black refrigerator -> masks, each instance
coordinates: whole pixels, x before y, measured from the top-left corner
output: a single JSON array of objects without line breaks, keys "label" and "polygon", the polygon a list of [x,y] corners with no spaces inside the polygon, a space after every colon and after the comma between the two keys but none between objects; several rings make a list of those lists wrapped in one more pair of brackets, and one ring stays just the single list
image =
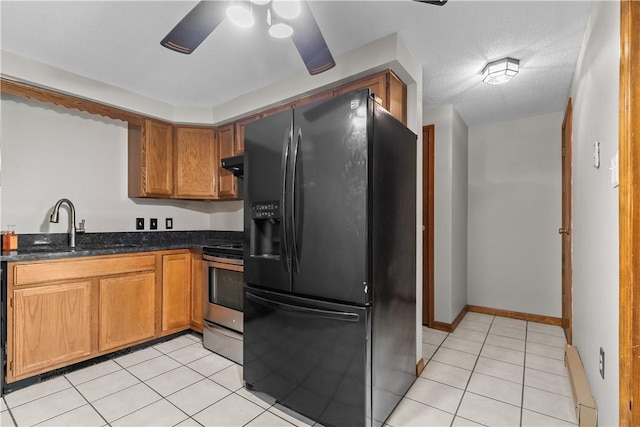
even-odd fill
[{"label": "black refrigerator", "polygon": [[248,124],[245,129],[244,231],[244,381],[248,389],[266,393],[283,405],[326,426],[380,426],[416,379],[416,135],[375,102],[367,89],[349,93],[275,114]]}]

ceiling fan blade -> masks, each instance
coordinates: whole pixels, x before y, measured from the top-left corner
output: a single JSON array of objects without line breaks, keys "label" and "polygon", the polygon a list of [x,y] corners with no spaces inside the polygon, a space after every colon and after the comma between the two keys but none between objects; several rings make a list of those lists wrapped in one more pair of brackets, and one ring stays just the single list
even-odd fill
[{"label": "ceiling fan blade", "polygon": [[185,54],[191,54],[207,37],[226,17],[226,9],[229,2],[223,1],[200,1],[164,38],[161,42],[161,45],[169,49]]},{"label": "ceiling fan blade", "polygon": [[440,6],[443,6],[449,0],[413,0],[415,1],[428,4]]},{"label": "ceiling fan blade", "polygon": [[298,51],[308,70],[311,75],[319,74],[335,66],[335,62],[331,54],[318,25],[308,5],[305,1],[300,1],[300,15],[296,18],[288,22],[293,29],[293,33],[291,37]]}]

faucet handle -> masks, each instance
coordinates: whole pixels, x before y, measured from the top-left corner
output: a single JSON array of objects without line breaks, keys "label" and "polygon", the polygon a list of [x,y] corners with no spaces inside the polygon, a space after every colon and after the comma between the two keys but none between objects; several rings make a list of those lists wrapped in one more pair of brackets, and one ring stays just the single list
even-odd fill
[{"label": "faucet handle", "polygon": [[86,231],[85,228],[85,219],[82,219],[78,225],[76,232],[77,233],[83,233]]}]

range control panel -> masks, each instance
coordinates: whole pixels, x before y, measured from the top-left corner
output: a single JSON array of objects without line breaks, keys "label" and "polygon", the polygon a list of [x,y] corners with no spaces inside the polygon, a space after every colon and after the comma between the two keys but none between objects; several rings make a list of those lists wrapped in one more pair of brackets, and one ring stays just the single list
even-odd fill
[{"label": "range control panel", "polygon": [[253,202],[251,206],[252,214],[252,219],[275,219],[280,218],[280,214],[279,201],[268,201],[266,202]]}]

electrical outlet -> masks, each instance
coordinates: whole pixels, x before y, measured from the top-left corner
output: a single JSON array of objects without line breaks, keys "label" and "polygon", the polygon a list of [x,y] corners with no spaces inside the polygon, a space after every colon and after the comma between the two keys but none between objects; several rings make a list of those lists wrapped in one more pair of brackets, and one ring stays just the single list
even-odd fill
[{"label": "electrical outlet", "polygon": [[144,218],[136,218],[136,230],[144,230]]},{"label": "electrical outlet", "polygon": [[165,221],[165,229],[170,230],[168,229],[173,229],[173,219],[171,218],[166,218]]},{"label": "electrical outlet", "polygon": [[601,347],[600,346],[599,366],[599,371],[602,378],[603,380],[605,377],[605,353],[603,348]]},{"label": "electrical outlet", "polygon": [[157,230],[158,227],[157,218],[150,218],[150,230]]}]

